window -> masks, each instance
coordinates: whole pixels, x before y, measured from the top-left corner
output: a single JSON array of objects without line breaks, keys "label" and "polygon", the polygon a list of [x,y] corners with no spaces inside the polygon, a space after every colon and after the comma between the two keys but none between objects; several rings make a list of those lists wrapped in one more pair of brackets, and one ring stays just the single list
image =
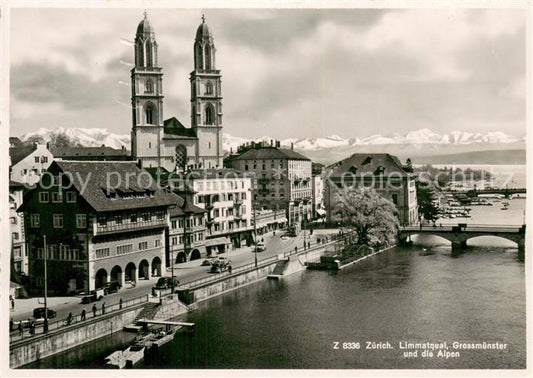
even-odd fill
[{"label": "window", "polygon": [[160,219],[165,219],[165,212],[163,211],[157,211],[156,214],[157,219],[162,220]]},{"label": "window", "polygon": [[154,119],[153,114],[153,107],[150,105],[148,105],[145,110],[146,125],[147,124],[153,124]]},{"label": "window", "polygon": [[115,247],[117,248],[117,255],[121,255],[123,254],[132,252],[133,248],[133,245],[131,244],[126,244],[128,245],[123,245]]},{"label": "window", "polygon": [[177,227],[177,221],[173,220],[171,223],[171,227],[172,229],[176,229]]},{"label": "window", "polygon": [[142,217],[143,221],[150,221],[151,217],[149,212],[146,212],[142,214]]},{"label": "window", "polygon": [[115,214],[115,224],[119,225],[122,224],[122,216],[121,214],[117,214],[116,216]]},{"label": "window", "polygon": [[136,213],[132,213],[130,217],[130,222],[135,223],[137,222],[137,215]]},{"label": "window", "polygon": [[87,218],[86,214],[76,214],[76,227],[78,228],[82,228],[82,229],[87,227]]},{"label": "window", "polygon": [[212,125],[214,122],[214,113],[213,109],[211,105],[207,105],[205,111],[205,124],[208,125]]},{"label": "window", "polygon": [[11,224],[17,225],[15,224],[17,224],[17,220],[16,217],[11,217],[10,220]]},{"label": "window", "polygon": [[172,245],[177,245],[178,241],[177,237],[172,237],[171,242]]},{"label": "window", "polygon": [[396,194],[392,194],[392,200],[395,205],[399,204],[398,203],[398,195]]},{"label": "window", "polygon": [[147,250],[148,248],[148,242],[146,241],[142,242],[140,242],[138,246],[138,249],[141,250]]},{"label": "window", "polygon": [[48,157],[46,156],[42,156],[41,161],[41,163],[47,163],[48,161]]},{"label": "window", "polygon": [[17,232],[13,232],[12,235],[12,240],[16,241],[17,240],[19,239],[19,233]]},{"label": "window", "polygon": [[66,193],[66,199],[67,203],[75,203],[76,201],[76,193],[72,191],[70,191]]},{"label": "window", "polygon": [[39,157],[37,156],[34,157],[34,162],[37,163],[41,162],[40,161]]},{"label": "window", "polygon": [[145,83],[145,93],[153,93],[153,83],[152,81],[148,79]]},{"label": "window", "polygon": [[106,227],[107,225],[107,217],[103,216],[99,216],[98,219],[98,225],[101,227]]},{"label": "window", "polygon": [[161,240],[159,239],[155,239],[155,247],[160,247],[161,245]]},{"label": "window", "polygon": [[179,220],[178,222],[178,226],[179,228],[183,228],[183,223],[184,225],[183,220]]},{"label": "window", "polygon": [[48,192],[40,192],[39,195],[39,202],[42,203],[48,203],[49,201],[49,196]]},{"label": "window", "polygon": [[63,202],[63,193],[61,192],[53,192],[52,195],[52,202],[55,203],[59,203]]},{"label": "window", "polygon": [[40,215],[38,214],[31,214],[30,219],[30,225],[32,228],[36,228],[40,227]]},{"label": "window", "polygon": [[[95,250],[96,258],[100,258],[109,257],[110,255],[110,249],[108,248],[103,248]],[[118,252],[118,246],[117,248],[117,254]]]},{"label": "window", "polygon": [[62,228],[63,226],[63,215],[61,214],[53,214],[53,227],[56,228]]}]

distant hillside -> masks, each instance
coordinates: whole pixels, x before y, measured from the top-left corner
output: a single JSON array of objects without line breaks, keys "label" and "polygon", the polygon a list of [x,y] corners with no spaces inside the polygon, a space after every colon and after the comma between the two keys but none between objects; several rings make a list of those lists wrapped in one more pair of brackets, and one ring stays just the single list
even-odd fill
[{"label": "distant hillside", "polygon": [[417,157],[413,159],[413,163],[418,164],[476,164],[513,165],[526,164],[526,150],[501,150],[479,151],[467,152],[455,154],[424,156]]}]

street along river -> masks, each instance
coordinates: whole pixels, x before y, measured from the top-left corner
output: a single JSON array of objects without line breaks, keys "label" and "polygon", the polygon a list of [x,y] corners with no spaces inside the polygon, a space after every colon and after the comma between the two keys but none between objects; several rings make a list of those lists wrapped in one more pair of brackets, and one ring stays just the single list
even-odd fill
[{"label": "street along river", "polygon": [[[416,245],[392,249],[340,272],[306,271],[289,276],[280,281],[263,281],[201,303],[198,311],[187,316],[187,320],[197,323],[195,336],[181,335],[161,351],[157,364],[142,366],[154,368],[450,368],[524,368],[526,361],[525,294],[524,264],[516,260],[517,249],[505,240],[497,246],[483,246],[481,238],[476,247],[468,247],[465,253],[456,258],[451,256],[450,247],[440,239],[428,237]],[[103,358],[109,353],[111,343],[120,348],[129,337],[120,333],[75,350],[46,359],[32,366],[67,368],[102,367]],[[418,350],[417,357],[405,357],[399,343],[447,343],[447,352],[456,352],[451,343],[505,343],[506,349],[461,349],[456,357],[437,357],[438,349],[433,350],[434,357],[421,357],[422,352],[430,350],[430,345]],[[390,344],[394,349],[366,349],[367,341],[386,347]]]}]

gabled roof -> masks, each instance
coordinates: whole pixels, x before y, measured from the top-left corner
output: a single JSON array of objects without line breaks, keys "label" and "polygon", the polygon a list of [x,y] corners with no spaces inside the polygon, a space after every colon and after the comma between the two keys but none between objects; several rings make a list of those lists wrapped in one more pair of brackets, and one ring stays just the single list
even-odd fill
[{"label": "gabled roof", "polygon": [[75,157],[96,157],[100,156],[105,157],[105,156],[114,157],[118,156],[123,157],[129,156],[128,150],[124,149],[116,149],[109,147],[104,146],[100,147],[62,147],[64,148],[52,147],[50,150],[53,156],[58,158]]},{"label": "gabled roof", "polygon": [[311,161],[310,159],[292,150],[288,149],[279,148],[273,147],[261,147],[259,148],[252,148],[246,151],[239,155],[232,157],[232,160],[253,160],[276,159],[301,160]]},{"label": "gabled roof", "polygon": [[387,175],[392,172],[396,172],[402,177],[408,177],[409,175],[403,170],[402,165],[398,158],[389,154],[383,153],[355,153],[349,157],[327,167],[328,170],[332,170],[331,175],[333,177],[341,176],[344,172],[350,172],[357,176],[364,174],[376,174],[381,170],[383,175]]},{"label": "gabled roof", "polygon": [[35,145],[20,147],[14,147],[9,149],[9,153],[11,161],[11,165],[15,165],[16,164],[25,158],[37,149],[37,145],[33,144]]},{"label": "gabled roof", "polygon": [[67,161],[54,161],[48,170],[53,173],[69,173],[72,180],[73,187],[79,192],[81,197],[97,212],[166,206],[182,203],[183,199],[177,195],[160,189],[148,173],[143,174],[142,170],[133,162]]},{"label": "gabled roof", "polygon": [[164,121],[164,138],[172,138],[176,137],[185,138],[195,138],[197,137],[193,129],[185,127],[179,120],[174,117],[171,118]]},{"label": "gabled roof", "polygon": [[176,207],[169,208],[170,218],[180,216],[187,214],[185,213],[202,214],[206,212],[206,210],[199,207],[193,204],[192,204],[190,200],[183,200],[182,204],[181,204]]}]

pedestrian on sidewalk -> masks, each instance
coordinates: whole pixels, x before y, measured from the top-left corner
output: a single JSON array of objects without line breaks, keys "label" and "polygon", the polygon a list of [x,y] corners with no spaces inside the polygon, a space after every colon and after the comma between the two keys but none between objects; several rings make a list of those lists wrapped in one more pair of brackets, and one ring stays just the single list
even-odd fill
[{"label": "pedestrian on sidewalk", "polygon": [[106,314],[105,313],[106,307],[105,301],[102,305],[102,315]]},{"label": "pedestrian on sidewalk", "polygon": [[14,323],[12,318],[10,318],[10,321],[9,326],[10,332],[13,331]]},{"label": "pedestrian on sidewalk", "polygon": [[81,318],[80,316],[81,321],[84,321],[86,318],[86,311],[84,307],[81,312]]},{"label": "pedestrian on sidewalk", "polygon": [[67,326],[69,326],[72,322],[73,317],[72,312],[70,312],[67,317]]},{"label": "pedestrian on sidewalk", "polygon": [[11,310],[14,310],[15,306],[15,302],[13,297],[11,294],[9,297],[11,305]]},{"label": "pedestrian on sidewalk", "polygon": [[96,317],[97,309],[96,304],[93,304],[92,310],[93,314],[93,317]]},{"label": "pedestrian on sidewalk", "polygon": [[30,323],[29,330],[30,335],[32,335],[32,337],[35,333],[35,324],[32,320]]},{"label": "pedestrian on sidewalk", "polygon": [[23,328],[22,321],[23,320],[19,321],[18,327],[19,335],[20,336],[22,337],[23,335]]},{"label": "pedestrian on sidewalk", "polygon": [[123,304],[123,300],[121,297],[119,300],[119,309],[122,309]]},{"label": "pedestrian on sidewalk", "polygon": [[228,268],[229,274],[233,273],[232,272],[232,267],[230,264]]}]

